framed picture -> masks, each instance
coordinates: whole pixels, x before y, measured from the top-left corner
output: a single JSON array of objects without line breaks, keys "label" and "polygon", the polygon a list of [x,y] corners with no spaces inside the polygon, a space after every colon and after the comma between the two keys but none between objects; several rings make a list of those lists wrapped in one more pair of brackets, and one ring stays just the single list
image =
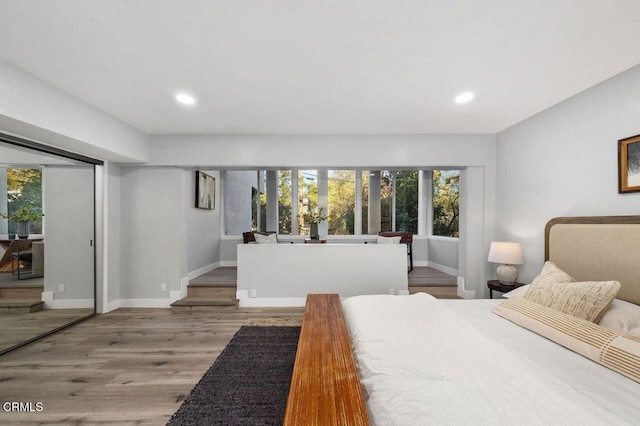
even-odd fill
[{"label": "framed picture", "polygon": [[618,141],[618,151],[619,193],[636,192],[640,192],[640,135],[635,136],[624,139]]},{"label": "framed picture", "polygon": [[215,178],[200,171],[196,171],[196,182],[195,207],[198,208],[214,210],[215,206]]}]

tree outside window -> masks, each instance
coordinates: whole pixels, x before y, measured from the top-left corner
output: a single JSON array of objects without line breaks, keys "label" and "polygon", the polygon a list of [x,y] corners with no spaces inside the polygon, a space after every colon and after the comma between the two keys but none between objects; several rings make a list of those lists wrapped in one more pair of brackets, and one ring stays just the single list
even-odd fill
[{"label": "tree outside window", "polygon": [[433,235],[453,237],[459,237],[459,190],[460,174],[458,170],[435,170],[432,172],[433,180]]},{"label": "tree outside window", "polygon": [[292,174],[291,170],[278,170],[278,211],[279,233],[282,234],[292,234]]},{"label": "tree outside window", "polygon": [[37,234],[42,234],[42,169],[35,169],[7,168],[7,206],[8,232],[11,234],[19,233],[19,227],[26,224],[30,233]]}]

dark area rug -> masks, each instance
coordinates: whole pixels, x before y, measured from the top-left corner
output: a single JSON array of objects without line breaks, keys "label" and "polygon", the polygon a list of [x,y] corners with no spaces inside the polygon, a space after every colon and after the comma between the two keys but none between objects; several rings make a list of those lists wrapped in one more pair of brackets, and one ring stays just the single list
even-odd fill
[{"label": "dark area rug", "polygon": [[282,425],[300,331],[299,326],[243,326],[233,338],[211,367],[187,397],[167,424],[172,426],[187,425]]}]

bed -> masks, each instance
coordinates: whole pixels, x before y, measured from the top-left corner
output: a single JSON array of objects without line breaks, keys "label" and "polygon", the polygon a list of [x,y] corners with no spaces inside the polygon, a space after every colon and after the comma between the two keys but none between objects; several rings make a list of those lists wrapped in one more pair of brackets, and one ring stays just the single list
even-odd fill
[{"label": "bed", "polygon": [[[640,345],[640,329],[613,330],[545,306],[539,309],[545,314],[543,323],[526,324],[530,329],[494,313],[509,304],[531,304],[519,296],[503,300],[436,300],[425,294],[408,296],[356,296],[340,302],[336,296],[312,295],[308,297],[284,424],[336,424],[413,425],[436,424],[464,425],[561,424],[565,425],[638,424],[640,417],[640,391],[638,359],[619,358],[616,351],[620,339],[624,345]],[[636,305],[640,304],[640,216],[627,217],[559,218],[548,222],[545,233],[545,258],[577,280],[607,280],[621,283],[615,298]],[[557,331],[565,326],[564,320],[572,325],[569,332],[570,338]],[[547,327],[552,333],[541,337]],[[512,309],[516,316],[521,314],[516,307]]]}]

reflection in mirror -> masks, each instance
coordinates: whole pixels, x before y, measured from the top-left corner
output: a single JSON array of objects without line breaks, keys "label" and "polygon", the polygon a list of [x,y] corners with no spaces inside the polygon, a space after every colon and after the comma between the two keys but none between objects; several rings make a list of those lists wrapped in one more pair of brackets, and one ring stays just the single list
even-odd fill
[{"label": "reflection in mirror", "polygon": [[94,165],[6,143],[0,141],[0,354],[95,313],[94,202]]}]

